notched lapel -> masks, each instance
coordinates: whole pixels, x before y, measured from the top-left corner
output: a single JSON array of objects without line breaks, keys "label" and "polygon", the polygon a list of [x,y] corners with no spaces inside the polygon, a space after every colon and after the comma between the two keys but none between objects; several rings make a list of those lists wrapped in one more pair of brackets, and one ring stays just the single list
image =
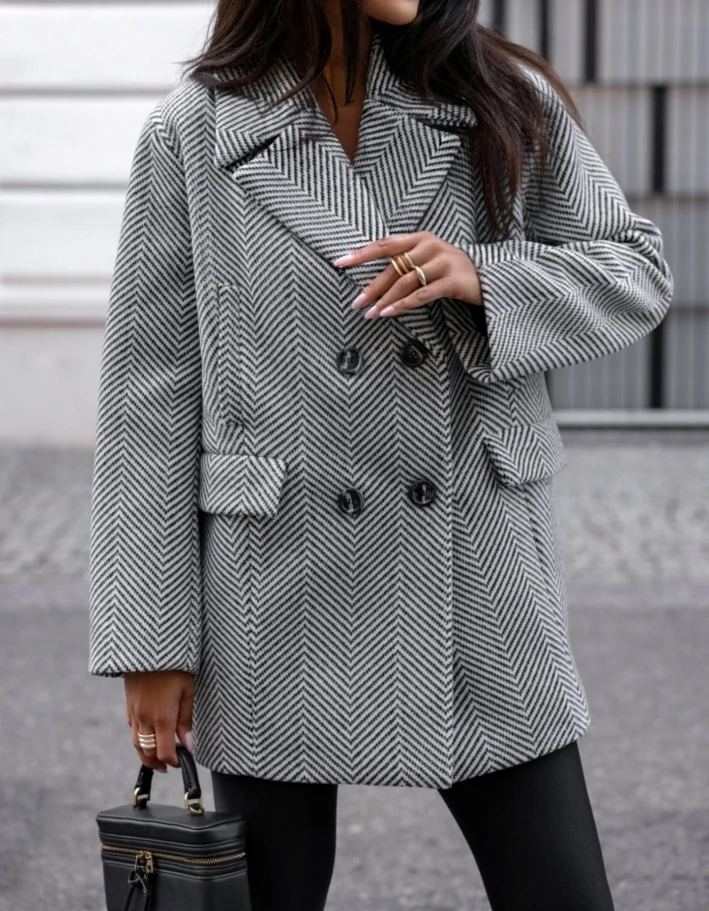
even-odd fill
[{"label": "notched lapel", "polygon": [[[463,134],[477,123],[473,112],[466,104],[426,102],[409,92],[388,66],[379,34],[375,29],[372,35],[365,97],[355,162],[351,164],[310,89],[303,90],[283,103],[274,106],[276,100],[298,82],[297,75],[287,59],[280,59],[269,72],[237,93],[215,89],[216,133],[214,163],[229,171],[233,180],[330,264],[344,254],[392,234],[422,230],[422,220],[441,187],[460,148]],[[427,314],[420,309],[396,318],[403,328],[433,347],[436,339]],[[337,270],[358,288],[369,283],[387,264],[386,258]]]},{"label": "notched lapel", "polygon": [[[270,106],[298,81],[289,61],[281,59],[266,76],[254,81],[238,93],[219,89],[215,90],[215,165],[229,171],[232,179],[330,264],[345,253],[388,235],[389,227],[366,184],[352,166],[311,92],[301,92],[275,107]],[[382,269],[381,262],[362,265],[348,272],[354,283],[365,284]],[[306,104],[309,95],[314,106]]]},{"label": "notched lapel", "polygon": [[[411,92],[397,75],[389,68],[379,34],[375,31],[372,37],[368,92],[360,133],[361,157],[358,151],[359,168],[365,174],[369,186],[393,233],[407,233],[421,229],[421,222],[445,180],[462,143],[462,136],[476,126],[477,119],[473,110],[465,103],[428,101]],[[382,149],[379,139],[387,135],[390,139]]]},{"label": "notched lapel", "polygon": [[[410,106],[392,104],[390,99],[372,99],[362,122],[360,141],[363,154],[358,159],[362,173],[387,222],[390,234],[407,234],[426,229],[425,216],[441,189],[462,144],[461,134],[438,122],[428,106],[421,108],[415,103]],[[432,311],[437,302],[431,303],[402,313],[392,319],[393,327],[407,336],[413,336],[433,352],[440,353],[440,342]],[[348,267],[360,284],[365,284],[382,269],[386,262],[379,259],[373,274],[356,274],[356,268]],[[391,138],[383,148],[377,149],[374,137],[387,135]]]},{"label": "notched lapel", "polygon": [[[388,144],[372,162],[366,177],[370,189],[386,219],[391,233],[404,233],[421,230],[422,220],[445,180],[462,143],[461,134],[440,129],[423,120],[407,116],[399,116],[386,105],[377,101],[377,110],[369,113],[369,119],[364,129],[369,132],[390,129],[392,138]],[[362,169],[367,170],[368,162],[363,158]]]},{"label": "notched lapel", "polygon": [[291,231],[330,263],[344,253],[386,236],[389,229],[372,195],[358,174],[351,167],[344,156],[332,149],[329,138],[317,133],[314,125],[293,121],[273,141],[244,163],[232,168],[232,178]]}]

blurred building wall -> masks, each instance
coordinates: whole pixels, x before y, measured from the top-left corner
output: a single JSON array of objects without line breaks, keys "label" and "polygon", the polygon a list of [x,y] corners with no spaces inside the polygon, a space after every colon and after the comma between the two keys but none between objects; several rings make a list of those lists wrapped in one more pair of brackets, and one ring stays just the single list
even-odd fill
[{"label": "blurred building wall", "polygon": [[105,313],[129,171],[139,130],[150,109],[178,82],[181,60],[200,50],[213,7],[213,3],[117,3],[103,2],[53,3],[5,3],[0,8],[0,283],[0,439],[34,442],[89,443],[93,441],[99,365]]},{"label": "blurred building wall", "polygon": [[[138,132],[150,108],[178,81],[181,60],[200,49],[213,7],[213,2],[104,3],[5,3],[0,9],[0,353],[0,438],[27,442],[90,443],[93,439],[101,340],[127,178]],[[549,384],[556,409],[709,408],[709,372],[705,357],[709,331],[709,6],[709,0],[486,0],[482,21],[545,54],[567,81],[582,109],[591,137],[636,209],[661,224],[677,287],[673,309],[661,329],[626,351],[595,362],[549,373]]]},{"label": "blurred building wall", "polygon": [[589,135],[623,189],[632,208],[656,222],[663,231],[666,255],[675,276],[675,295],[668,317],[655,332],[629,348],[601,359],[546,374],[555,409],[592,410],[599,420],[607,420],[621,409],[696,410],[709,408],[709,117],[709,0],[488,0],[485,10],[491,24],[509,36],[543,54],[563,76],[582,112]]}]

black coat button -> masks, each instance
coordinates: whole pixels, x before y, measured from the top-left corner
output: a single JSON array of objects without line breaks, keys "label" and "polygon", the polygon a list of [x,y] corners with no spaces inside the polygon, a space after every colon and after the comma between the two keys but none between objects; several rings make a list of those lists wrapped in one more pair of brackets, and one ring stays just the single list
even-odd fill
[{"label": "black coat button", "polygon": [[357,374],[360,370],[363,364],[363,356],[359,349],[352,347],[340,351],[337,356],[337,365],[339,370],[343,373],[349,375]]},{"label": "black coat button", "polygon": [[359,491],[353,488],[347,488],[340,493],[337,499],[337,503],[340,510],[347,515],[354,515],[360,513],[363,507],[363,496]]},{"label": "black coat button", "polygon": [[428,353],[427,349],[421,342],[416,339],[410,339],[401,347],[400,355],[402,362],[409,367],[416,367],[421,365],[424,361]]},{"label": "black coat button", "polygon": [[431,482],[425,479],[418,479],[409,486],[408,491],[408,496],[413,503],[418,506],[424,506],[430,504],[435,498],[437,493],[435,485]]}]

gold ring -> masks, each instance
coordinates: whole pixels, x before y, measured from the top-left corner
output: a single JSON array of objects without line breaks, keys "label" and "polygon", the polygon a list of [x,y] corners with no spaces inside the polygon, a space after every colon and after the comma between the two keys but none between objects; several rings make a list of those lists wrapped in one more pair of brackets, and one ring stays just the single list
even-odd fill
[{"label": "gold ring", "polygon": [[416,266],[416,265],[412,260],[408,252],[403,253],[403,257],[406,261],[409,267],[409,271],[415,270]]},{"label": "gold ring", "polygon": [[400,277],[403,277],[406,271],[403,267],[398,261],[398,257],[392,257],[390,260],[396,271]]},{"label": "gold ring", "polygon": [[420,266],[415,266],[414,268],[416,272],[420,282],[422,286],[427,286],[427,279],[425,274],[423,270]]}]

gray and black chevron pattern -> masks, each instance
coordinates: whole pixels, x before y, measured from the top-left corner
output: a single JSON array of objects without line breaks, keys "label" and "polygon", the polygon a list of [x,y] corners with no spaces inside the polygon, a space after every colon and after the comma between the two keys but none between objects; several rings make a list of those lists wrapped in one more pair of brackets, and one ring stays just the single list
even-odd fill
[{"label": "gray and black chevron pattern", "polygon": [[[212,769],[284,780],[435,787],[528,760],[580,738],[590,725],[589,706],[570,645],[563,546],[553,484],[567,461],[544,382],[544,370],[601,357],[639,340],[663,319],[674,287],[657,227],[630,210],[616,182],[546,81],[530,71],[550,113],[556,156],[541,197],[530,167],[518,204],[521,226],[512,239],[497,243],[487,226],[479,177],[469,158],[475,115],[462,104],[435,105],[411,97],[387,66],[379,38],[374,31],[357,156],[352,164],[308,91],[278,107],[269,106],[296,78],[286,61],[241,93],[208,92],[186,79],[153,109],[140,135],[130,178],[102,354],[91,524],[90,674],[114,675],[133,670],[181,669],[196,673],[194,728],[196,761]],[[366,321],[349,304],[386,261],[340,270],[331,261],[381,236],[430,229],[467,252],[480,270],[485,312],[450,297],[395,318]],[[416,478],[435,484],[434,502],[417,506],[406,493]],[[361,512],[348,516],[337,507],[338,494],[354,487],[364,500]],[[363,363],[356,373],[339,370],[338,354],[356,347]],[[403,363],[401,349],[412,339],[427,353],[419,367]]]}]

